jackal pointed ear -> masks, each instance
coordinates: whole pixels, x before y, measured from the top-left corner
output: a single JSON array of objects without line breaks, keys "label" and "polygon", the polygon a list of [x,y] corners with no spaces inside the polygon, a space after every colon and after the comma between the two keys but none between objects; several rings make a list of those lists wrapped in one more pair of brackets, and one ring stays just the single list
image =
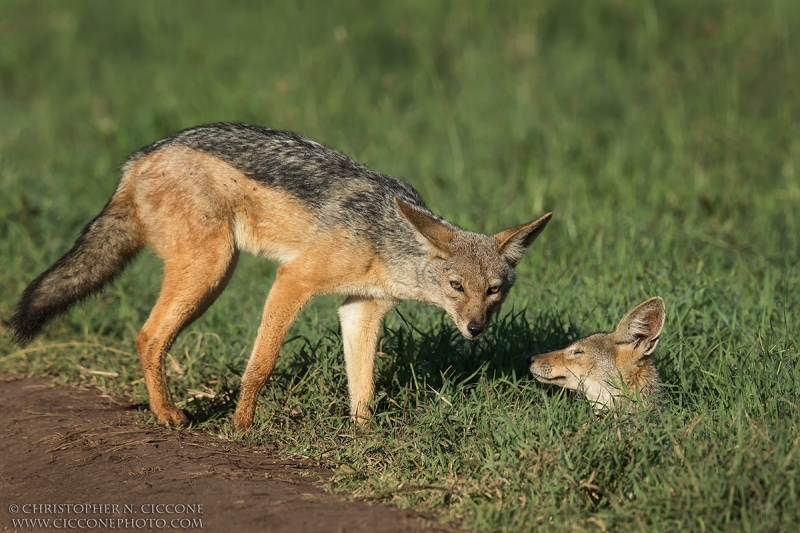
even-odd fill
[{"label": "jackal pointed ear", "polygon": [[451,241],[455,235],[455,231],[427,213],[413,207],[402,200],[395,197],[394,202],[401,214],[434,248],[441,255],[449,256],[452,252],[450,245]]},{"label": "jackal pointed ear", "polygon": [[635,343],[634,349],[641,350],[643,356],[650,355],[656,348],[665,319],[664,300],[660,297],[654,297],[644,302],[628,313],[619,323],[614,334],[618,342]]},{"label": "jackal pointed ear", "polygon": [[553,213],[548,213],[534,221],[507,229],[494,235],[494,239],[498,241],[497,252],[505,257],[508,262],[514,267],[521,261],[523,254],[545,228]]}]

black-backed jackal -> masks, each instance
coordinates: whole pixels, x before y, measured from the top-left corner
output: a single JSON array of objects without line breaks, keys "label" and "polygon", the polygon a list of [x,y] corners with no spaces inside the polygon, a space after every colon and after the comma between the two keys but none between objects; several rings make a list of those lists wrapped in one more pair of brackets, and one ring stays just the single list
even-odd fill
[{"label": "black-backed jackal", "polygon": [[491,236],[466,231],[430,212],[416,191],[407,183],[363,167],[342,154],[298,134],[242,124],[220,123],[189,128],[139,150],[125,163],[117,190],[99,215],[86,226],[71,250],[30,284],[21,297],[11,324],[17,342],[26,343],[39,333],[49,320],[105,285],[148,243],[164,263],[163,285],[158,300],[136,340],[153,415],[159,423],[186,423],[186,416],[175,405],[168,390],[164,368],[165,354],[179,333],[211,305],[229,281],[241,250],[282,262],[267,299],[250,360],[242,378],[240,399],[235,414],[235,428],[246,429],[252,425],[257,396],[272,372],[286,332],[304,305],[315,295],[333,292],[347,297],[339,310],[350,395],[351,416],[358,421],[368,417],[373,390],[373,364],[382,317],[402,300],[416,300],[446,309],[465,338],[478,339],[514,282],[516,265],[550,219],[550,214]]}]

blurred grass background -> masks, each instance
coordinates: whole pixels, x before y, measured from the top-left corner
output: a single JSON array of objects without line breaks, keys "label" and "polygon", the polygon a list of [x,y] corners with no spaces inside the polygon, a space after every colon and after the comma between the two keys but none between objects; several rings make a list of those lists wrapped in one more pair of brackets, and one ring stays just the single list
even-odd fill
[{"label": "blurred grass background", "polygon": [[[183,128],[210,121],[241,121],[302,132],[377,170],[408,179],[434,211],[467,228],[490,233],[553,211],[555,218],[521,263],[516,287],[487,339],[473,344],[463,341],[440,310],[405,303],[386,322],[379,360],[377,417],[367,429],[352,428],[347,421],[346,382],[335,310],[340,298],[320,298],[304,311],[287,339],[277,372],[262,394],[252,441],[276,444],[283,454],[309,456],[337,470],[330,489],[437,512],[443,520],[479,531],[549,530],[788,531],[800,524],[798,309],[800,242],[800,3],[789,0],[452,2],[72,2],[4,0],[0,5],[0,317],[5,328],[24,285],[62,255],[115,189],[118,167],[133,150]],[[147,402],[133,340],[157,295],[160,272],[156,259],[145,253],[111,289],[57,321],[24,353],[0,336],[0,370],[58,375],[68,382],[94,382],[110,392]],[[610,330],[627,310],[653,294],[665,297],[668,318],[656,356],[668,389],[664,412],[595,418],[585,401],[532,383],[523,356],[554,348],[596,330]],[[178,340],[167,362],[173,391],[206,430],[233,438],[229,416],[276,265],[247,257],[221,299]]]}]

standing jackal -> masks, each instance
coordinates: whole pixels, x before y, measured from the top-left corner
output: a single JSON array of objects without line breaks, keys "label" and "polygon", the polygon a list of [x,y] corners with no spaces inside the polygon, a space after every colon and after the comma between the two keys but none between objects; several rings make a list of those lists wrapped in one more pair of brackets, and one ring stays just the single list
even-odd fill
[{"label": "standing jackal", "polygon": [[485,332],[491,317],[514,283],[516,265],[550,219],[550,214],[491,236],[468,232],[431,213],[411,185],[363,167],[342,154],[298,134],[242,124],[220,123],[189,128],[139,150],[125,163],[117,190],[99,215],[86,226],[71,250],[30,284],[21,297],[11,323],[16,341],[24,344],[36,336],[49,320],[105,285],[148,243],[164,262],[164,278],[160,296],[136,340],[153,415],[159,423],[184,424],[188,419],[175,405],[168,390],[164,368],[165,354],[179,333],[211,305],[228,283],[241,250],[282,262],[267,299],[250,360],[242,378],[240,399],[235,414],[236,429],[251,427],[258,393],[271,375],[286,332],[304,305],[316,294],[335,293],[348,296],[339,310],[349,387],[351,415],[356,420],[366,419],[373,392],[374,358],[382,317],[402,300],[416,300],[446,309],[465,338],[476,339]]},{"label": "standing jackal", "polygon": [[661,297],[654,297],[642,303],[623,317],[613,333],[599,333],[577,341],[561,350],[529,357],[530,371],[537,380],[543,383],[557,385],[581,393],[599,409],[609,406],[614,403],[626,403],[629,398],[638,399],[646,406],[652,405],[653,396],[660,392],[660,379],[653,357],[665,319],[664,302]]}]

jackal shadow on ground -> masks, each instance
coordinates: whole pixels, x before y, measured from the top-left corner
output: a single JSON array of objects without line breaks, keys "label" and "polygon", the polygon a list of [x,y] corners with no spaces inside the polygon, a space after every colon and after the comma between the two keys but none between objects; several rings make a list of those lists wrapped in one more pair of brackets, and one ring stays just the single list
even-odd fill
[{"label": "jackal shadow on ground", "polygon": [[[404,397],[416,389],[440,390],[446,382],[468,385],[482,378],[491,381],[507,378],[529,379],[527,356],[563,347],[581,337],[582,333],[572,322],[555,312],[546,311],[529,320],[524,309],[502,313],[490,327],[490,331],[479,341],[466,341],[443,312],[436,320],[416,320],[413,309],[401,309],[395,313],[398,318],[385,326],[376,359],[376,390],[378,399],[374,411],[377,415],[389,407],[390,399]],[[296,346],[282,356],[282,360],[262,395],[276,399],[280,402],[298,386],[323,380],[332,401],[340,399],[343,408],[347,398],[344,362],[339,332],[327,328],[315,339],[304,336],[289,337],[285,344]],[[201,424],[224,418],[234,411],[239,393],[239,381],[246,359],[228,364],[229,374],[220,377],[215,397],[193,397],[181,402],[193,423]],[[340,414],[346,418],[346,409]]]},{"label": "jackal shadow on ground", "polygon": [[539,313],[531,322],[526,316],[525,310],[512,309],[495,320],[486,336],[478,342],[470,341],[463,338],[443,314],[437,326],[426,330],[419,330],[405,320],[402,327],[387,330],[383,346],[386,353],[391,353],[388,364],[383,367],[377,379],[377,388],[391,394],[399,387],[418,384],[437,389],[442,386],[444,378],[466,384],[485,376],[490,380],[513,376],[527,376],[529,372],[525,361],[528,355],[565,346],[581,336],[581,332],[570,322],[554,312]]}]

